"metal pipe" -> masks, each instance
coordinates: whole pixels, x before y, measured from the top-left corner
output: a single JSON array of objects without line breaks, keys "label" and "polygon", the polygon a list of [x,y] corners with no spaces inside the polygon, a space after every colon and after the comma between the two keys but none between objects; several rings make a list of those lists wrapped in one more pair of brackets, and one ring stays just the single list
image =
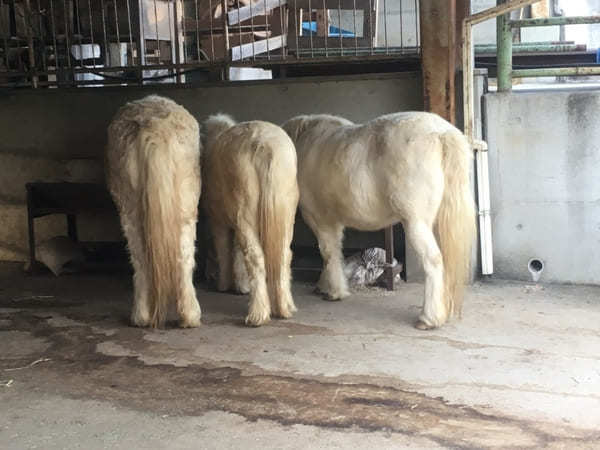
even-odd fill
[{"label": "metal pipe", "polygon": [[[403,48],[404,47],[403,40],[403,21],[402,4],[402,0],[399,0],[399,25],[400,43],[400,47]],[[416,10],[415,13],[416,15]]]},{"label": "metal pipe", "polygon": [[[586,50],[586,46],[577,44],[535,44],[525,43],[523,44],[513,44],[513,52],[561,52],[584,51]],[[495,53],[497,50],[497,46],[493,44],[475,45],[475,53]]]},{"label": "metal pipe", "polygon": [[266,34],[267,36],[266,41],[267,59],[271,59],[269,43],[271,37],[270,32],[269,22],[268,20],[269,10],[267,6],[266,0],[264,0],[265,22],[265,26]]},{"label": "metal pipe", "polygon": [[67,64],[70,69],[71,67],[71,51],[69,39],[70,29],[68,18],[68,13],[67,0],[63,0],[63,12],[65,29],[66,53]]},{"label": "metal pipe", "polygon": [[102,25],[103,29],[104,52],[104,66],[109,66],[110,62],[110,58],[109,54],[110,50],[107,41],[106,19],[105,14],[105,9],[104,0],[100,0],[101,10]]},{"label": "metal pipe", "polygon": [[[372,1],[379,1],[377,0],[369,0],[369,32],[370,50],[370,54],[373,55],[374,43],[374,39],[378,38],[377,37],[373,35],[373,19],[372,15],[373,11],[372,10],[373,8]],[[376,16],[376,21],[377,19],[377,14]],[[364,29],[363,31],[363,36],[364,34]],[[375,25],[375,29],[377,28]]]},{"label": "metal pipe", "polygon": [[144,2],[140,0],[139,4],[138,17],[138,31],[137,40],[136,44],[138,48],[138,68],[137,66],[138,78],[139,84],[143,86],[144,82],[144,71],[143,69],[146,62],[146,39],[144,29]]},{"label": "metal pipe", "polygon": [[182,35],[183,57],[183,63],[187,63],[187,47],[186,43],[187,39],[186,25],[185,6],[185,1],[181,0],[181,19]]},{"label": "metal pipe", "polygon": [[[358,53],[358,39],[357,35],[356,18],[356,0],[353,0],[353,15],[354,33],[355,51],[355,55],[359,54]],[[364,31],[366,30],[363,30],[362,34],[364,38]],[[364,26],[364,16],[363,18],[363,28]],[[364,14],[364,9],[363,11],[363,16]]]},{"label": "metal pipe", "polygon": [[31,9],[30,0],[25,0],[24,3],[25,11],[26,25],[27,43],[28,49],[29,71],[31,75],[32,87],[37,89],[38,85],[38,77],[36,73],[36,66],[34,48],[32,28],[32,13]]},{"label": "metal pipe", "polygon": [[340,53],[344,54],[343,53],[343,39],[342,26],[341,5],[341,0],[338,0],[338,31],[340,47]]},{"label": "metal pipe", "polygon": [[383,0],[384,21],[384,36],[386,53],[387,55],[389,51],[388,46],[388,42],[387,23],[387,7],[386,0]]},{"label": "metal pipe", "polygon": [[[119,59],[121,54],[120,51],[120,33],[119,26],[118,11],[117,2],[113,1],[114,10],[115,16],[115,22],[116,40],[118,45],[118,49]],[[109,42],[110,44],[110,40],[109,38]]]},{"label": "metal pipe", "polygon": [[[155,22],[156,42],[158,59],[157,63],[160,64],[161,62],[160,39],[159,38],[158,13],[156,0],[154,0],[154,8]],[[115,3],[115,11],[116,9],[116,1]],[[143,23],[139,25],[143,27]]]},{"label": "metal pipe", "polygon": [[[239,43],[240,49],[243,44],[242,39],[242,28],[241,26],[242,20],[240,20],[240,2],[241,1],[237,0],[237,15],[238,31]],[[254,52],[254,44],[253,46],[253,54]]]},{"label": "metal pipe", "polygon": [[80,52],[79,57],[80,57],[79,64],[84,67],[84,52],[83,47],[81,26],[79,0],[74,0],[74,7],[76,14],[74,18],[75,20],[75,24],[77,28],[78,42]]},{"label": "metal pipe", "polygon": [[95,49],[94,36],[93,26],[92,9],[92,5],[91,0],[88,0],[88,13],[90,24],[90,34],[92,50],[92,58],[93,66],[96,67]]},{"label": "metal pipe", "polygon": [[582,66],[578,67],[570,67],[548,68],[540,68],[524,69],[512,70],[512,76],[516,78],[537,77],[566,76],[583,76],[600,75],[600,66]]},{"label": "metal pipe", "polygon": [[[184,36],[180,36],[180,23],[183,24],[183,20],[181,20],[180,13],[183,12],[184,4],[182,0],[177,0],[173,2],[173,14],[168,17],[173,17],[173,32],[174,36],[169,36],[172,38],[174,37],[174,43],[171,39],[171,45],[175,47],[175,60],[177,64],[184,63],[186,62],[182,60],[182,53],[185,53],[185,47],[181,47],[183,43]],[[184,80],[184,75],[180,75],[179,69],[175,69],[176,77],[176,83],[182,83]],[[182,7],[178,9],[178,3]],[[171,31],[171,27],[169,23],[169,28]],[[169,11],[170,9],[170,2],[169,4]]]},{"label": "metal pipe", "polygon": [[600,16],[574,16],[570,17],[561,17],[539,18],[534,18],[515,20],[509,20],[509,26],[513,28],[550,26],[563,25],[594,24],[600,23]]},{"label": "metal pipe", "polygon": [[[287,36],[287,24],[284,24],[284,17],[281,0],[278,1],[279,8],[280,26],[282,37],[285,35]],[[284,59],[286,59],[287,55],[287,45],[282,45],[281,50],[283,60]],[[254,54],[254,39],[253,41],[253,56]],[[251,0],[250,5],[252,5],[252,1]],[[253,32],[253,27],[252,30]]]},{"label": "metal pipe", "polygon": [[[59,60],[59,54],[56,35],[55,16],[53,2],[53,0],[50,0],[49,5],[50,3],[51,25],[52,30],[53,48],[54,56],[55,62],[54,60],[54,65],[57,69],[60,67]],[[8,66],[8,59],[7,61],[7,68]]]},{"label": "metal pipe", "polygon": [[129,39],[130,47],[131,61],[131,65],[135,64],[134,63],[133,50],[133,41],[132,30],[131,17],[130,0],[126,0],[127,13],[128,23]]},{"label": "metal pipe", "polygon": [[[256,60],[255,38],[255,34],[254,29],[255,31],[254,22],[253,1],[251,0],[249,5],[250,7],[250,15],[251,29],[252,49],[253,60]],[[239,21],[239,16],[238,19]]]},{"label": "metal pipe", "polygon": [[[229,61],[229,33],[227,13],[228,13],[227,2],[226,0],[221,0],[222,16],[222,23],[224,35],[224,61]],[[223,69],[223,79],[225,80],[229,79],[229,69],[226,64]]]},{"label": "metal pipe", "polygon": [[[325,26],[324,35],[325,55],[328,56],[328,46],[329,24],[329,16],[328,11],[326,8],[326,4],[324,0],[322,2],[322,14],[317,10],[317,36],[319,36],[319,28],[323,23],[323,19],[325,22]],[[311,34],[312,32],[312,26],[311,28]],[[321,18],[319,15],[321,14]]]},{"label": "metal pipe", "polygon": [[[504,14],[497,17],[497,70],[498,92],[509,92],[512,88],[512,80],[511,76],[512,70],[512,31],[510,25],[510,14]],[[500,5],[506,3],[506,0],[497,0],[497,4]]]},{"label": "metal pipe", "polygon": [[42,66],[45,71],[47,68],[47,55],[46,38],[42,21],[42,11],[40,3],[40,0],[37,0],[37,13],[39,21],[39,38],[42,49]]}]

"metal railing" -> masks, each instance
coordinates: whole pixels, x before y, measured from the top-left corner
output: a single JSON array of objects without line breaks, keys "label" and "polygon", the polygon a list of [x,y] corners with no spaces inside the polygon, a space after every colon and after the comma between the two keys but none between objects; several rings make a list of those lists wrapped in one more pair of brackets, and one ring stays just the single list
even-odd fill
[{"label": "metal railing", "polygon": [[514,69],[512,60],[513,54],[513,46],[512,29],[530,27],[590,24],[600,24],[600,16],[579,17],[564,17],[534,18],[515,20],[511,20],[507,14],[497,17],[497,42],[498,92],[506,92],[512,90],[513,78],[568,76],[579,76],[600,75],[600,64],[584,66],[555,67],[538,67]]},{"label": "metal railing", "polygon": [[418,0],[0,0],[0,86],[27,87],[94,86],[158,83],[188,83],[217,79],[239,79],[245,76],[269,78],[274,67],[292,64],[398,59],[404,56],[414,57],[420,55]]}]

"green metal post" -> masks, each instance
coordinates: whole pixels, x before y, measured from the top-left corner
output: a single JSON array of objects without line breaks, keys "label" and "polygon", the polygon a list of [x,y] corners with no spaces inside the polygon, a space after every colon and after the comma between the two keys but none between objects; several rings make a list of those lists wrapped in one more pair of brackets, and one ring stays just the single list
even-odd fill
[{"label": "green metal post", "polygon": [[[512,72],[512,31],[510,25],[510,13],[497,17],[497,70],[498,92],[509,92],[512,88],[512,80],[511,76]],[[497,0],[497,6],[507,2],[505,0]]]}]

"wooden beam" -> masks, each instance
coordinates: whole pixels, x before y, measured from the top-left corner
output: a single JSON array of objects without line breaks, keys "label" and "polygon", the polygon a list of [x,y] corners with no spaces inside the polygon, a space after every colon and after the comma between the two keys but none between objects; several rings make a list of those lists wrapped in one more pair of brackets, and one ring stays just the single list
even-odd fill
[{"label": "wooden beam", "polygon": [[421,37],[423,82],[425,110],[436,113],[450,122],[455,124],[455,79],[456,57],[456,0],[420,0],[420,23]]}]

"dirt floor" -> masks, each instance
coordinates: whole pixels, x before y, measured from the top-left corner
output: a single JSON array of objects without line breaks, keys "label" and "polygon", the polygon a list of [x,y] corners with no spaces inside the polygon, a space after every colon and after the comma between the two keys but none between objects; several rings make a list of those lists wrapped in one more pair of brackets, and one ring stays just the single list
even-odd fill
[{"label": "dirt floor", "polygon": [[127,326],[132,289],[129,275],[24,276],[19,265],[3,264],[0,268],[0,441],[1,449],[110,448],[136,449],[157,448],[249,449],[318,448],[600,448],[600,287],[543,286],[497,281],[476,284],[468,290],[463,318],[434,331],[419,331],[413,327],[423,297],[421,284],[402,284],[396,293],[366,289],[341,302],[326,302],[313,293],[312,285],[298,282],[293,286],[299,311],[292,320],[276,320],[259,329],[243,326],[247,297],[215,293],[199,285],[198,295],[203,311],[203,325],[197,329],[144,330]]}]

